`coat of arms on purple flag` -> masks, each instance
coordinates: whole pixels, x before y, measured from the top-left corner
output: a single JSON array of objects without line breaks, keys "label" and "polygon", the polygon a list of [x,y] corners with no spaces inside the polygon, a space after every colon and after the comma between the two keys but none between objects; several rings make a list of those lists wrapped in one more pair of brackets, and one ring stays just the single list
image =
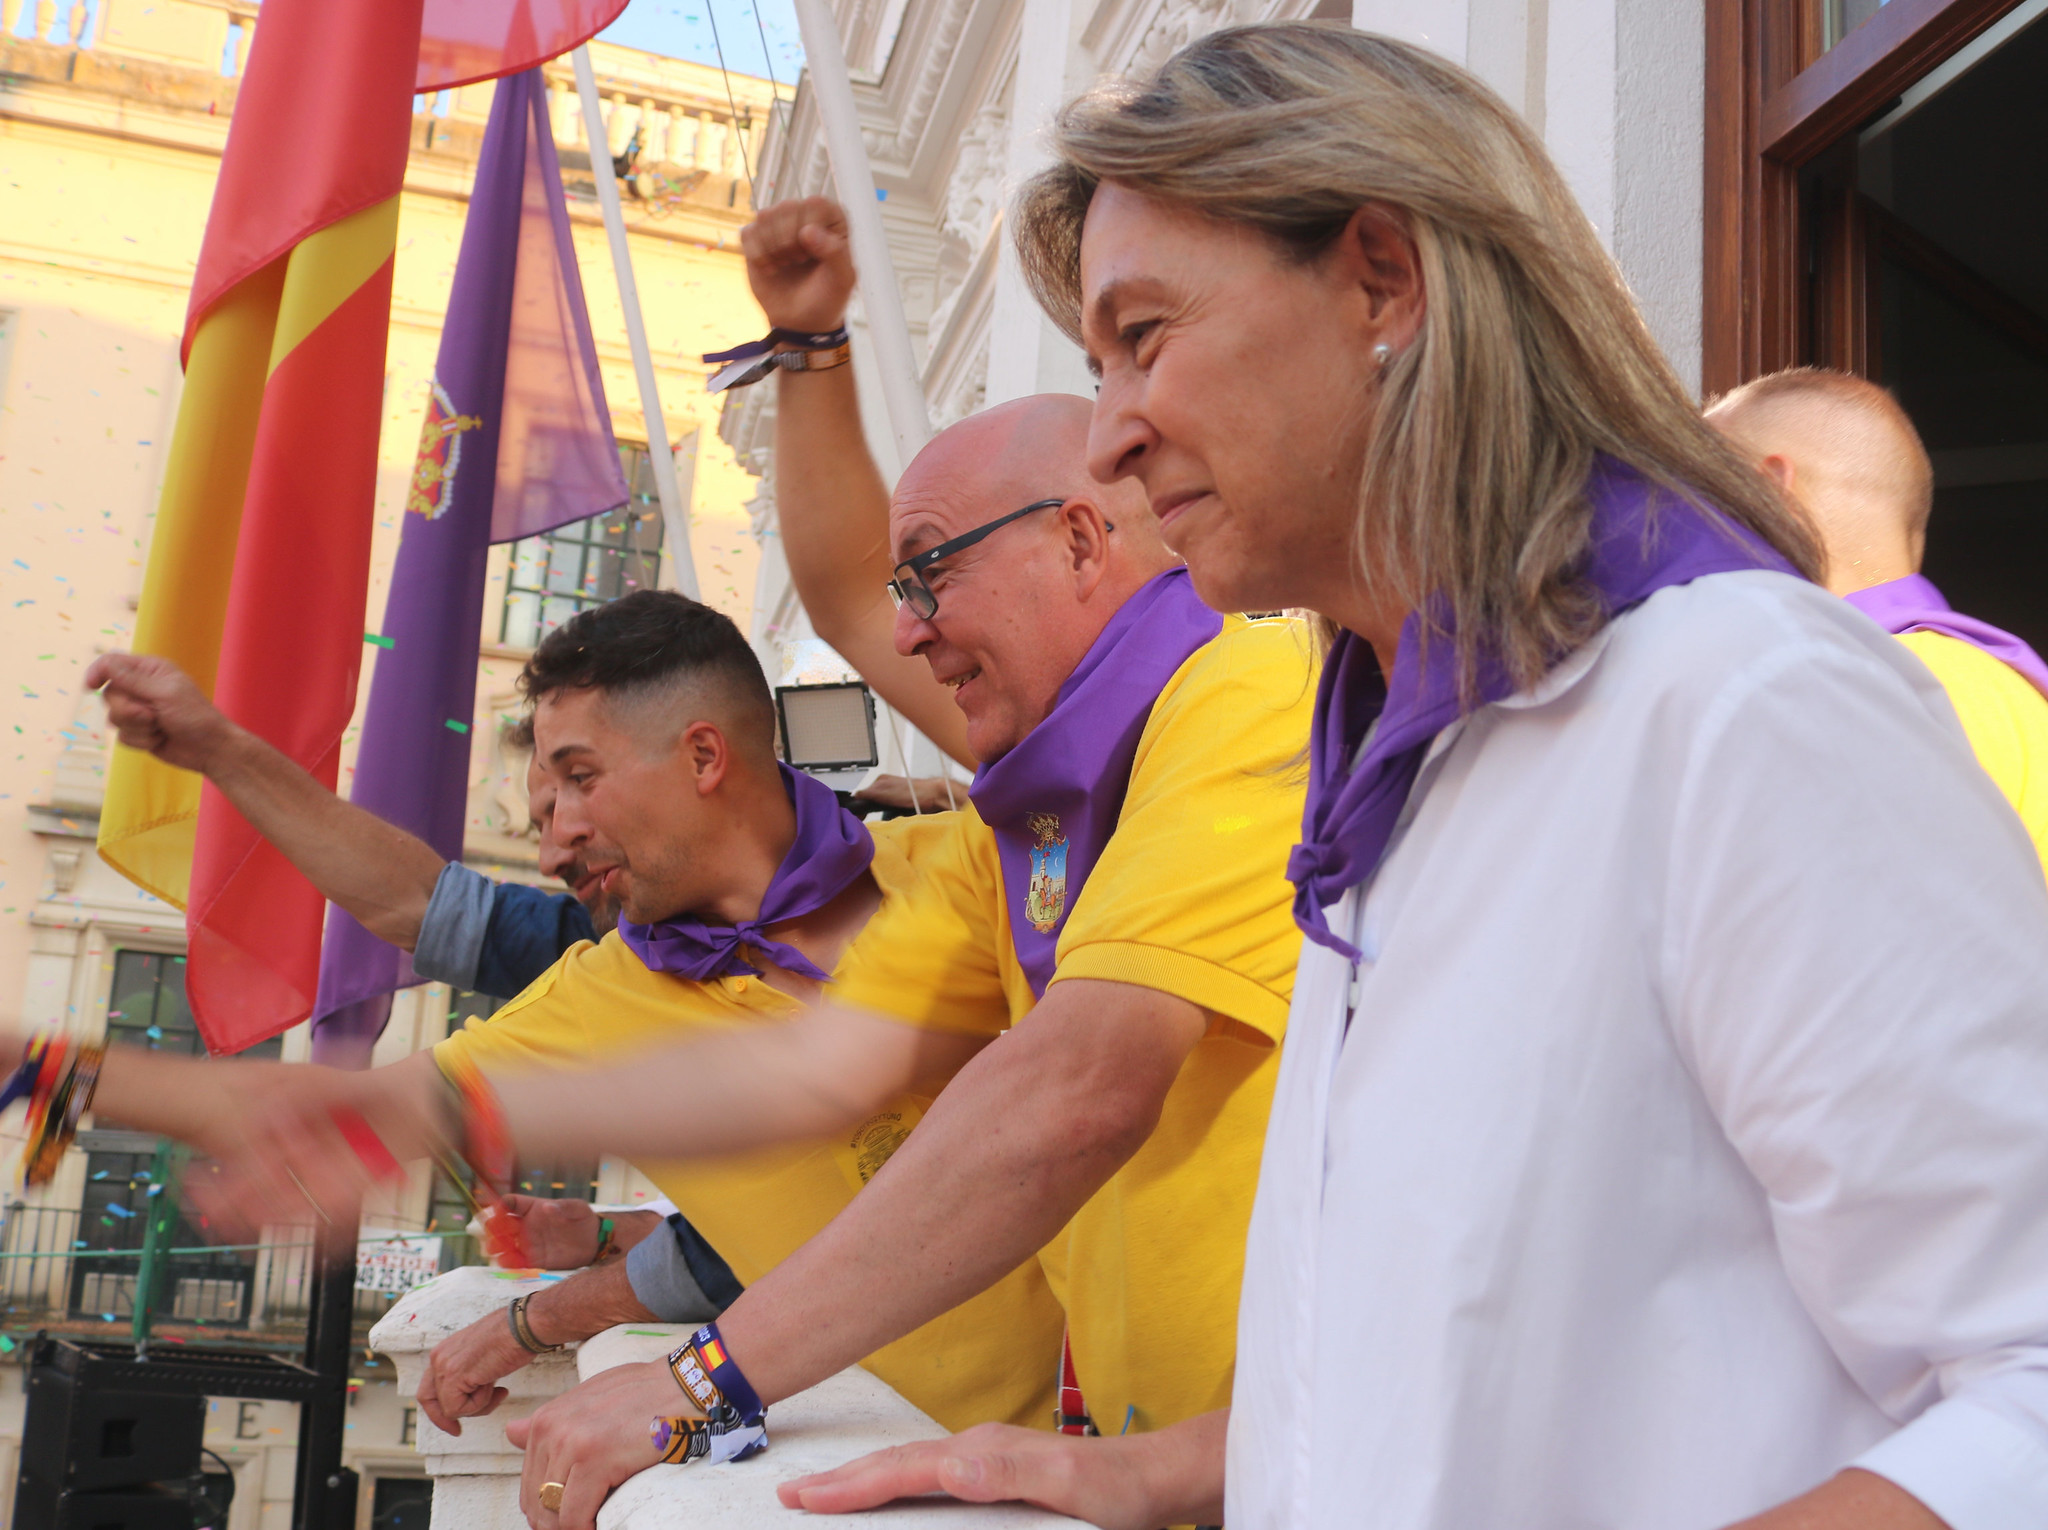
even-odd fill
[{"label": "coat of arms on purple flag", "polygon": [[[499,80],[481,155],[429,398],[350,799],[420,836],[451,861],[461,856],[488,547],[616,509],[629,498],[611,429],[575,259],[541,74],[537,69]],[[384,1026],[393,990],[417,982],[408,954],[379,939],[342,911],[330,909],[314,1023],[319,1060],[361,1059]]]}]

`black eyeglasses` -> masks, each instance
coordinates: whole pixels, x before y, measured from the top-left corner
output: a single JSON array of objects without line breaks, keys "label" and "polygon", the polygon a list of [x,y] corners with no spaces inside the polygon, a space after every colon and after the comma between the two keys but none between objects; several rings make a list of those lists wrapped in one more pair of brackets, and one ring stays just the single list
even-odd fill
[{"label": "black eyeglasses", "polygon": [[[897,607],[908,606],[920,620],[930,620],[937,612],[937,597],[923,578],[924,572],[938,561],[972,546],[1006,525],[1036,511],[1063,506],[1068,499],[1061,497],[1040,500],[915,555],[896,566],[894,578],[888,582],[887,589]],[[1105,530],[1114,531],[1113,524],[1105,521]]]}]

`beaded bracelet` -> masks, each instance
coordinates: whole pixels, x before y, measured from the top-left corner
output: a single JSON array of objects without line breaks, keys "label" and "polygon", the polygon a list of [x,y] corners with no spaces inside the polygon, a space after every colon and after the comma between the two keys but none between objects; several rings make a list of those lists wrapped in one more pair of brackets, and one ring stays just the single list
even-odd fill
[{"label": "beaded bracelet", "polygon": [[105,1049],[81,1045],[57,1080],[24,1153],[24,1183],[29,1189],[51,1182],[66,1151],[73,1142],[95,1094]]},{"label": "beaded bracelet", "polygon": [[92,1104],[104,1057],[103,1047],[75,1045],[61,1033],[43,1032],[25,1044],[21,1061],[0,1089],[0,1109],[17,1098],[28,1101],[22,1174],[27,1189],[50,1182]]}]

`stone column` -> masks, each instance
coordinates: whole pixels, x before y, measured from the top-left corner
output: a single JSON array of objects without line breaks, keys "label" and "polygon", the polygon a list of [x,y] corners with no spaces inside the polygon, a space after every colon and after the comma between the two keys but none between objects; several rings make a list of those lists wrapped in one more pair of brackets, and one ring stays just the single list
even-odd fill
[{"label": "stone column", "polygon": [[[518,1500],[523,1455],[505,1439],[505,1423],[531,1414],[542,1403],[574,1386],[578,1378],[574,1350],[542,1357],[502,1381],[510,1396],[494,1413],[464,1420],[460,1437],[441,1432],[422,1412],[417,1419],[417,1446],[434,1483],[433,1530],[524,1530]],[[481,1266],[452,1270],[401,1298],[370,1331],[370,1346],[395,1361],[401,1395],[409,1397],[416,1392],[428,1354],[437,1343],[480,1318],[502,1313],[516,1295],[541,1289],[562,1276],[546,1274],[524,1279]]]}]

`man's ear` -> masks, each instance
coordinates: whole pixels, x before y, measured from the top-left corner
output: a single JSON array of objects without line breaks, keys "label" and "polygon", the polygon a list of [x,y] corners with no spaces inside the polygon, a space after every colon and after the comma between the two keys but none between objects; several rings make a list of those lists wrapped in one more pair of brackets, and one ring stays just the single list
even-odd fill
[{"label": "man's ear", "polygon": [[1090,597],[1106,573],[1109,548],[1109,524],[1100,505],[1087,495],[1068,499],[1058,512],[1065,540],[1067,555],[1077,583],[1077,595],[1084,601]]},{"label": "man's ear", "polygon": [[689,724],[678,739],[677,751],[690,773],[690,778],[698,795],[707,796],[716,791],[725,778],[731,764],[730,747],[721,729],[713,722],[701,720]]}]

